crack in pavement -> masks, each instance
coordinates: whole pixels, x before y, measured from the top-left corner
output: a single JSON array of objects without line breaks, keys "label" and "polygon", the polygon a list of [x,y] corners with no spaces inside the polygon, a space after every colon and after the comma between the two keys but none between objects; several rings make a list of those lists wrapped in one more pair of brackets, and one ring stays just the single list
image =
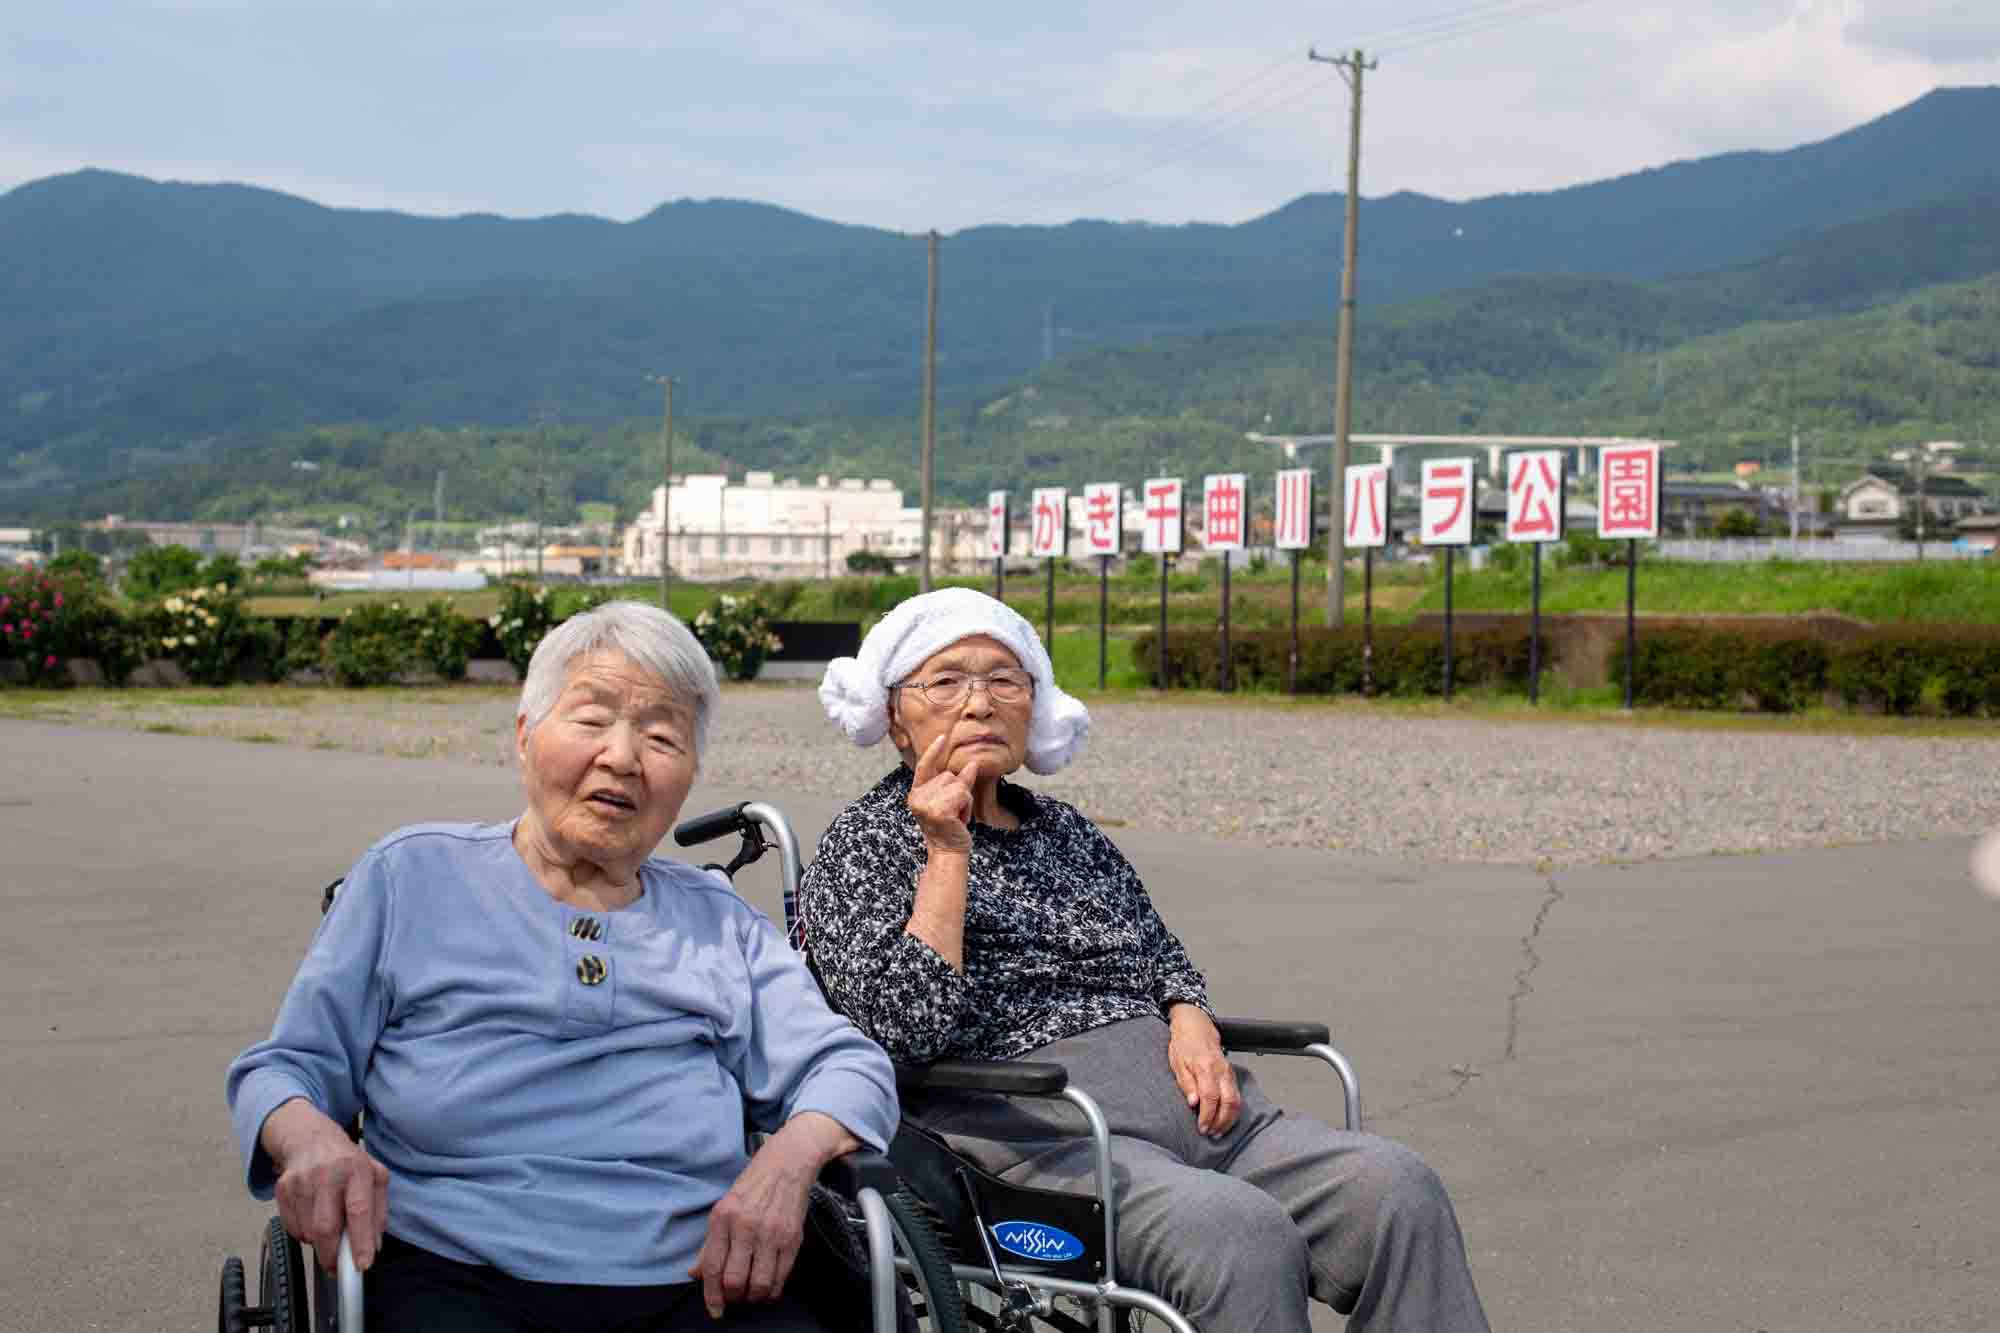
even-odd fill
[{"label": "crack in pavement", "polygon": [[1519,947],[1526,960],[1526,965],[1514,974],[1514,989],[1507,1000],[1507,1026],[1502,1061],[1510,1061],[1515,1057],[1519,1032],[1521,1002],[1535,990],[1530,979],[1539,968],[1543,961],[1535,946],[1554,906],[1565,897],[1552,874],[1547,881],[1547,890],[1528,933],[1519,940]]},{"label": "crack in pavement", "polygon": [[[1507,999],[1507,1023],[1501,1063],[1511,1061],[1516,1055],[1520,1026],[1520,1007],[1523,1000],[1535,992],[1531,979],[1543,962],[1536,945],[1556,904],[1566,897],[1552,874],[1546,881],[1546,889],[1529,929],[1516,943],[1525,963],[1513,975],[1513,989]],[[1400,1104],[1377,1113],[1380,1118],[1388,1119],[1407,1112],[1453,1100],[1462,1094],[1472,1081],[1482,1076],[1482,1072],[1469,1062],[1451,1065],[1448,1071],[1455,1081],[1448,1090]]]}]

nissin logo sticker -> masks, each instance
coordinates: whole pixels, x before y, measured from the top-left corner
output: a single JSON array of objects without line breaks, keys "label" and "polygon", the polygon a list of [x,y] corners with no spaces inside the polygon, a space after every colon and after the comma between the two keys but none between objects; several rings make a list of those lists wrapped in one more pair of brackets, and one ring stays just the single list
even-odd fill
[{"label": "nissin logo sticker", "polygon": [[998,1246],[1012,1255],[1039,1262],[1062,1262],[1082,1257],[1085,1247],[1078,1238],[1064,1230],[1045,1223],[1026,1221],[1006,1221],[991,1225],[990,1230]]}]

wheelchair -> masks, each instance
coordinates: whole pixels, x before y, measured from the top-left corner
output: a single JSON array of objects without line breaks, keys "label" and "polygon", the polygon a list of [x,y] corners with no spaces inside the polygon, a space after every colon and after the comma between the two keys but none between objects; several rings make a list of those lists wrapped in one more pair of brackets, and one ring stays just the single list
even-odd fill
[{"label": "wheelchair", "polygon": [[[1109,1128],[1094,1100],[1069,1083],[1066,1068],[1055,1063],[943,1059],[927,1065],[896,1065],[898,1089],[968,1091],[1068,1102],[1094,1142],[1094,1193],[1088,1195],[1014,1185],[988,1174],[954,1152],[941,1137],[905,1120],[889,1150],[890,1161],[943,1250],[950,1279],[959,1285],[965,1321],[992,1333],[1093,1333],[1131,1333],[1150,1316],[1177,1333],[1197,1333],[1190,1321],[1161,1296],[1118,1282],[1114,1264],[1116,1224]],[[740,845],[728,864],[707,866],[730,877],[771,850],[778,851],[786,936],[811,963],[796,902],[803,865],[796,836],[781,812],[765,802],[744,802],[684,821],[674,831],[675,843],[686,848],[735,835]],[[1341,1086],[1346,1129],[1362,1128],[1358,1080],[1350,1061],[1332,1046],[1324,1024],[1247,1019],[1217,1019],[1223,1045],[1232,1054],[1300,1056],[1330,1065]],[[896,1259],[899,1271],[910,1272],[906,1259]]]},{"label": "wheelchair", "polygon": [[[866,1313],[852,1323],[873,1333],[965,1333],[963,1302],[942,1244],[932,1232],[928,1216],[902,1188],[899,1174],[886,1157],[864,1149],[828,1162],[810,1194],[803,1246],[790,1280],[832,1282]],[[301,1243],[286,1232],[280,1217],[270,1217],[260,1240],[257,1301],[251,1304],[244,1260],[231,1254],[222,1262],[218,1298],[218,1333],[243,1333],[264,1327],[282,1333],[365,1333],[365,1277],[356,1266],[348,1236],[342,1235],[332,1273],[306,1260]],[[320,913],[330,910],[342,882],[337,879],[322,891]],[[363,1137],[360,1118],[345,1128],[356,1143]]]}]

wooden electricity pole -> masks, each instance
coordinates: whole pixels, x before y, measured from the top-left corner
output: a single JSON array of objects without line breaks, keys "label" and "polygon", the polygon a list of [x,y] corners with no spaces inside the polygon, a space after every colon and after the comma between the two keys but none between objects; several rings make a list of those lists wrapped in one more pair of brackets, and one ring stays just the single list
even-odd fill
[{"label": "wooden electricity pole", "polygon": [[1345,233],[1336,360],[1335,433],[1329,494],[1327,625],[1331,628],[1341,625],[1344,609],[1346,471],[1350,458],[1352,352],[1358,234],[1359,172],[1363,76],[1376,63],[1367,61],[1359,48],[1348,57],[1322,57],[1309,48],[1309,60],[1334,65],[1352,90],[1348,173],[1345,202]]},{"label": "wooden electricity pole", "polygon": [[929,592],[933,589],[932,550],[935,467],[935,375],[938,286],[938,233],[933,229],[928,234],[928,270],[927,315],[923,391],[923,430],[921,472],[921,523],[920,592]]}]

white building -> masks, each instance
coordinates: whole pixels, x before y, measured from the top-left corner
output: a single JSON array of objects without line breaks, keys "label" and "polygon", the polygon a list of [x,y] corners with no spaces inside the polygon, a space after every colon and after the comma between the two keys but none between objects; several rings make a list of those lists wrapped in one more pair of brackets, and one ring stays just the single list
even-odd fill
[{"label": "white building", "polygon": [[[889,481],[819,477],[809,486],[795,479],[777,480],[772,472],[751,471],[739,485],[716,473],[672,477],[672,488],[655,487],[649,505],[626,527],[622,568],[627,575],[656,574],[660,568],[663,501],[671,532],[667,552],[675,575],[692,579],[716,579],[746,575],[765,577],[814,577],[845,574],[848,553],[867,549],[901,561],[914,561],[921,552],[922,510],[904,506],[902,492]],[[935,571],[970,570],[982,556],[985,531],[980,511],[938,508],[934,513],[932,557]]]}]

